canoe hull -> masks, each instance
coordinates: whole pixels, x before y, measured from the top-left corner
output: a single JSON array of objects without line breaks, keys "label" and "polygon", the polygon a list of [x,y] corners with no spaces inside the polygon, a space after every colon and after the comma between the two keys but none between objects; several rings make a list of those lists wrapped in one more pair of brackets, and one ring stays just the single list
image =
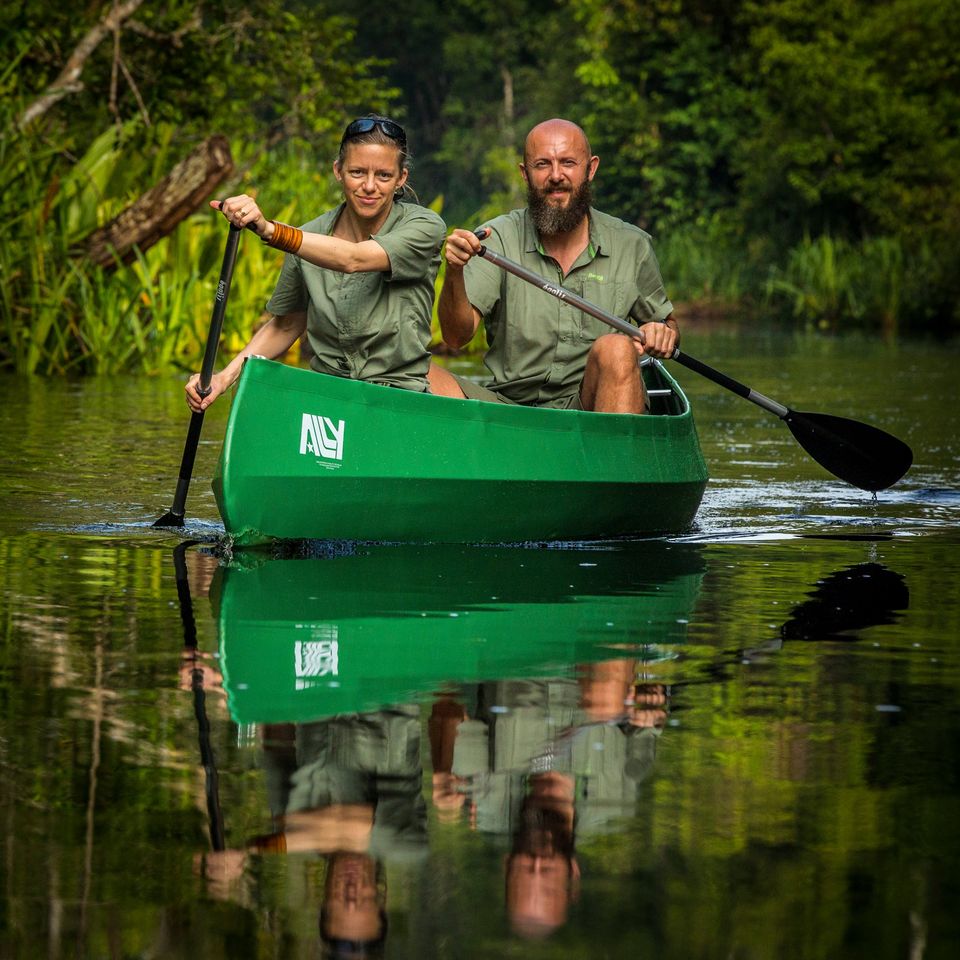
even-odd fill
[{"label": "canoe hull", "polygon": [[512,542],[597,539],[679,532],[691,526],[708,477],[686,398],[661,369],[656,373],[673,387],[676,414],[638,417],[551,410],[442,398],[321,375],[253,357],[243,366],[213,487],[226,531],[239,544],[267,539],[338,539],[407,542]]}]

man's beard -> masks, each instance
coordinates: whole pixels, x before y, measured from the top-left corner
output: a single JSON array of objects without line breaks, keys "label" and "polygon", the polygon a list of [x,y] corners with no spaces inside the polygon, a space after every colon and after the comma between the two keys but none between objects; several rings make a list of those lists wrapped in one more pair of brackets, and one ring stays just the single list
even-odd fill
[{"label": "man's beard", "polygon": [[563,207],[553,205],[546,199],[546,192],[528,183],[527,196],[528,207],[539,236],[550,236],[567,233],[576,228],[587,215],[592,204],[591,180],[584,180],[580,187],[572,192],[568,203]]}]

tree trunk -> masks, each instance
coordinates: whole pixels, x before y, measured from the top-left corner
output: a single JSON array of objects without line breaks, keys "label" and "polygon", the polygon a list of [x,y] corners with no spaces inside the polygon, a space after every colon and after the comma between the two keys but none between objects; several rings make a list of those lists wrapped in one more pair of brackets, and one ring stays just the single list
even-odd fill
[{"label": "tree trunk", "polygon": [[94,263],[107,268],[116,266],[117,262],[128,263],[135,259],[135,248],[144,251],[170,232],[183,220],[192,213],[233,170],[233,162],[228,142],[223,136],[215,135],[204,141],[163,179],[107,224],[90,234],[83,243],[81,253]]}]

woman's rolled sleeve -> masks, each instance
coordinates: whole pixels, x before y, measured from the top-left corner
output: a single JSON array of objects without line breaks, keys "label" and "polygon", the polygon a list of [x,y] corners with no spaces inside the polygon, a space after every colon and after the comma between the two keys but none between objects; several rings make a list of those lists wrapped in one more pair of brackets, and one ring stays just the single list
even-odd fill
[{"label": "woman's rolled sleeve", "polygon": [[303,281],[301,261],[296,255],[286,254],[279,278],[272,294],[266,305],[265,309],[274,315],[281,316],[292,313],[306,311],[309,302],[307,289]]},{"label": "woman's rolled sleeve", "polygon": [[389,281],[412,281],[420,279],[434,269],[439,257],[439,252],[446,234],[445,224],[439,216],[426,208],[418,207],[405,207],[402,218],[387,232],[372,237],[386,252],[390,261]]}]

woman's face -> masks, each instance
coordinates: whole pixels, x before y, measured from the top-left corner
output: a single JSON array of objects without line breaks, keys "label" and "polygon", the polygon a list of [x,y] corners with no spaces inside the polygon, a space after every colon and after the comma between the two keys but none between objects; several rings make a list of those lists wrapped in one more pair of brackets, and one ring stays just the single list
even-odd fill
[{"label": "woman's face", "polygon": [[334,163],[334,173],[343,186],[346,203],[354,215],[366,221],[384,219],[392,206],[394,193],[405,184],[408,172],[400,170],[400,151],[396,146],[385,144],[346,144],[343,164]]}]

